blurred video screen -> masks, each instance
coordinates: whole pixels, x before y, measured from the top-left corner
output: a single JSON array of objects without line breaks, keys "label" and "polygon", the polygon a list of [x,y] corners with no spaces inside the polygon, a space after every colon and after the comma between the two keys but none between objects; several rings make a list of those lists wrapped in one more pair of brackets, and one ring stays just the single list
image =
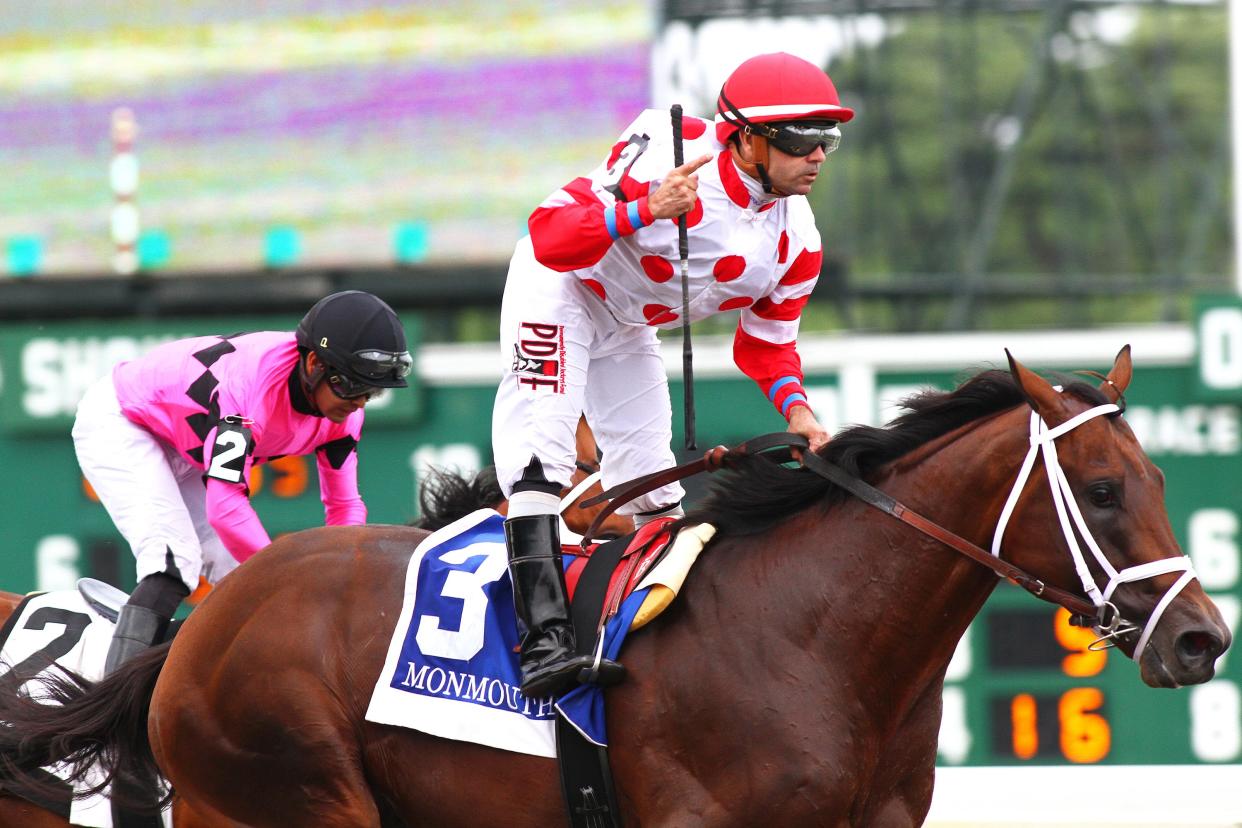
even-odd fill
[{"label": "blurred video screen", "polygon": [[287,265],[372,265],[399,262],[504,261],[524,229],[527,216],[548,193],[596,165],[622,128],[648,103],[653,9],[645,2],[311,0],[129,0],[125,3],[1,0],[0,10],[0,152],[0,234],[10,274],[108,274],[114,253],[113,118],[128,109],[135,125],[137,255],[146,271],[223,271]]}]

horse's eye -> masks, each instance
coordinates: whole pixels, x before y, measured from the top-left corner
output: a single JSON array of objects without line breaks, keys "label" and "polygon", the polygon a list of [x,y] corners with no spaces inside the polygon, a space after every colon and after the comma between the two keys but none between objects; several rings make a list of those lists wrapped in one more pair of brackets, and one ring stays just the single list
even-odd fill
[{"label": "horse's eye", "polygon": [[1090,486],[1087,492],[1088,498],[1092,505],[1099,508],[1109,508],[1117,505],[1118,499],[1115,487],[1110,483],[1097,483]]}]

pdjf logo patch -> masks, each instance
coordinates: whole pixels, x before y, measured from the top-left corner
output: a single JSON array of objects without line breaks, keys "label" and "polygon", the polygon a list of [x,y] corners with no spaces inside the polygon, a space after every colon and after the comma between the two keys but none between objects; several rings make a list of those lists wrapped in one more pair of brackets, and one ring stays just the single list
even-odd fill
[{"label": "pdjf logo patch", "polygon": [[564,365],[565,352],[563,326],[537,323],[522,323],[519,327],[519,337],[514,346],[514,356],[511,370],[516,375],[520,386],[536,392],[564,393],[565,388]]}]

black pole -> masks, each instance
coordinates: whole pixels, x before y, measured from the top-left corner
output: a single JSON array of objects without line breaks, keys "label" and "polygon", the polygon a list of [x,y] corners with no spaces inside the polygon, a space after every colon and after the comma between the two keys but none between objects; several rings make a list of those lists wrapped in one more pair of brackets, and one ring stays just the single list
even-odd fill
[{"label": "black pole", "polygon": [[[688,236],[686,214],[677,217],[682,293],[682,339],[683,387],[685,444],[687,450],[696,450],[695,412],[693,384],[693,364],[689,314],[688,255]],[[682,106],[675,103],[670,110],[673,135],[674,163],[675,167],[681,167],[684,163],[682,125]]]}]

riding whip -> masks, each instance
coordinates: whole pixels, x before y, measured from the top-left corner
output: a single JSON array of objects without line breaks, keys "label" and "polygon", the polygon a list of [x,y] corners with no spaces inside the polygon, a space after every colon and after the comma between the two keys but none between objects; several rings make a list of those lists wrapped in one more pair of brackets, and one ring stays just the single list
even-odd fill
[{"label": "riding whip", "polygon": [[[696,446],[692,351],[689,316],[688,253],[687,216],[683,213],[677,217],[682,296],[682,345],[684,417],[685,443],[687,450],[695,450]],[[682,108],[680,104],[673,104],[670,111],[672,123],[674,158],[674,167],[680,167],[684,164],[682,129]]]}]

